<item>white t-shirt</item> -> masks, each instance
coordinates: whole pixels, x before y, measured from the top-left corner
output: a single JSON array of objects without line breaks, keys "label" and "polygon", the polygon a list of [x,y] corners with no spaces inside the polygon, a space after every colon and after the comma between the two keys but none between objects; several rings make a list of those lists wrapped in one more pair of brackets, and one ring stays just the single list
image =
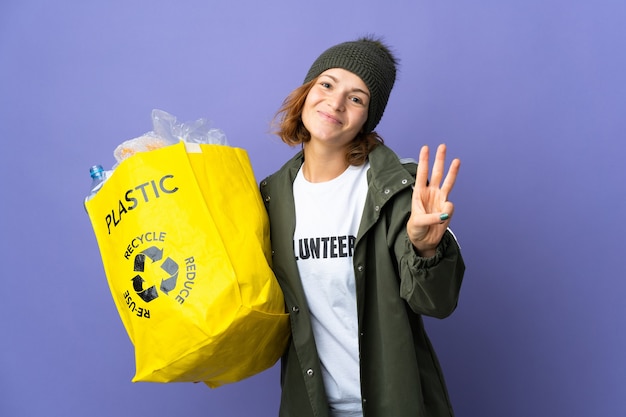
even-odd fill
[{"label": "white t-shirt", "polygon": [[323,183],[309,183],[300,170],[293,184],[296,215],[296,225],[294,237],[294,251],[307,300],[311,313],[312,326],[321,363],[326,391],[333,416],[362,416],[360,382],[358,327],[355,282],[353,266],[353,251],[367,193],[367,172],[369,164],[361,166],[350,166],[338,177]]}]

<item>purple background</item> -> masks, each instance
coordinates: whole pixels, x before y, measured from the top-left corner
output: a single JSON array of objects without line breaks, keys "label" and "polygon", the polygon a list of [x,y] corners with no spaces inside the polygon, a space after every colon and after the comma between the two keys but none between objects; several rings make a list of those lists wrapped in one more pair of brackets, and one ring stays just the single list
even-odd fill
[{"label": "purple background", "polygon": [[462,245],[468,268],[459,306],[453,317],[426,323],[440,356],[458,417],[599,416],[626,415],[625,250],[626,52],[626,4],[623,0],[341,1],[302,2],[294,1],[83,1],[3,0],[0,6],[0,166],[1,189],[0,416],[276,416],[280,386],[277,367],[242,382],[212,390],[201,384],[131,384],[134,369],[133,350],[110,297],[93,233],[81,201],[89,186],[88,168],[94,163],[114,165],[112,151],[119,143],[151,129],[150,110],[160,107],[186,121],[206,117],[226,133],[231,144],[248,150],[258,180],[277,169],[294,151],[271,136],[269,122],[285,96],[303,80],[310,64],[326,47],[368,33],[383,34],[402,60],[401,73],[378,131],[401,157],[416,157],[422,144],[448,143],[451,155],[462,158],[461,174],[451,199],[458,208],[452,225]]}]

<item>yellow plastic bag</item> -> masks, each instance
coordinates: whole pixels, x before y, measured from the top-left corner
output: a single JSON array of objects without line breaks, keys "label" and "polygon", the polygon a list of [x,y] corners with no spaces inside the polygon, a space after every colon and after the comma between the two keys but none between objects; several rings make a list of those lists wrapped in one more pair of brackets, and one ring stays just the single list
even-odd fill
[{"label": "yellow plastic bag", "polygon": [[121,162],[99,192],[85,204],[96,236],[109,286],[117,309],[135,349],[136,371],[133,381],[166,382],[206,382],[211,388],[238,381],[272,367],[284,352],[289,336],[288,316],[284,311],[284,298],[270,266],[269,223],[247,154],[244,150],[230,146],[198,144],[193,145],[182,143],[136,154]]}]

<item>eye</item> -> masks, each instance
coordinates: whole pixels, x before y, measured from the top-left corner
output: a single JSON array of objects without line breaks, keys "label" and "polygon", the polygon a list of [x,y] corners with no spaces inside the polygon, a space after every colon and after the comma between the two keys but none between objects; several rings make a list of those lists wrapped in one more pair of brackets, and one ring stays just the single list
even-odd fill
[{"label": "eye", "polygon": [[352,96],[351,98],[350,96],[350,101],[356,104],[363,105],[363,106],[366,105],[366,101],[362,98],[358,96]]},{"label": "eye", "polygon": [[331,84],[328,82],[321,82],[320,84],[322,87],[327,89],[331,87]]}]

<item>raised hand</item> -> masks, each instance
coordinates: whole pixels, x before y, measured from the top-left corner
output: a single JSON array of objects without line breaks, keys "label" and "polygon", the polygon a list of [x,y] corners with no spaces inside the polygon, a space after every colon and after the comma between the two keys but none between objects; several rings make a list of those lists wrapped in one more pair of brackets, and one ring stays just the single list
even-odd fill
[{"label": "raised hand", "polygon": [[409,238],[420,255],[426,257],[433,256],[440,241],[450,222],[454,212],[454,205],[447,199],[455,183],[460,167],[460,159],[452,160],[447,174],[444,179],[444,171],[446,152],[446,146],[442,144],[438,146],[429,182],[429,146],[423,146],[420,151],[419,162],[416,175],[416,182],[413,192],[411,214],[407,224],[407,231]]}]

